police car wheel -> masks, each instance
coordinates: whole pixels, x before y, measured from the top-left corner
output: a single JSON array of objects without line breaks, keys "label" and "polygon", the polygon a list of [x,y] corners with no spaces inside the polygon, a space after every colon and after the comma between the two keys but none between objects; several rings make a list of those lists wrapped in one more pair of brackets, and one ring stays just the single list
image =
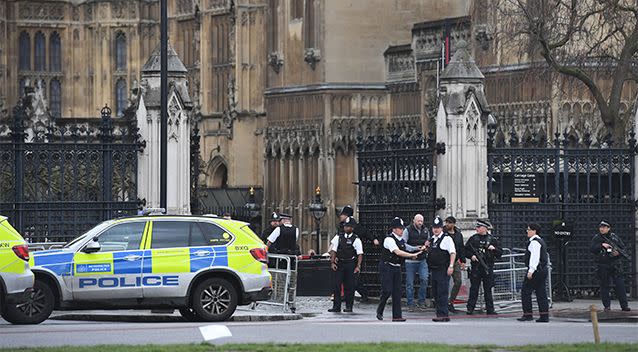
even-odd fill
[{"label": "police car wheel", "polygon": [[180,310],[179,311],[182,316],[186,321],[195,322],[200,322],[204,321],[203,319],[196,314],[195,313],[192,308],[188,307],[182,307],[178,309]]},{"label": "police car wheel", "polygon": [[233,285],[227,280],[219,278],[210,278],[199,283],[193,292],[191,300],[194,313],[205,321],[226,321],[234,312],[238,303],[238,295]]},{"label": "police car wheel", "polygon": [[23,303],[15,305],[9,305],[5,307],[2,312],[2,317],[9,322],[15,324],[38,324],[47,319],[53,310],[55,297],[52,290],[49,285],[41,281],[35,280],[34,289],[28,300]]}]

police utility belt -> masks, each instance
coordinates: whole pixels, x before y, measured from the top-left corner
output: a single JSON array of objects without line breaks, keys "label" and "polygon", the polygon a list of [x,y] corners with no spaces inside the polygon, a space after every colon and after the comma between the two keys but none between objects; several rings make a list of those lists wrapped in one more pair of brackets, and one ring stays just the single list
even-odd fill
[{"label": "police utility belt", "polygon": [[384,264],[390,265],[395,267],[399,267],[402,265],[400,264],[392,263],[387,261],[383,261]]}]

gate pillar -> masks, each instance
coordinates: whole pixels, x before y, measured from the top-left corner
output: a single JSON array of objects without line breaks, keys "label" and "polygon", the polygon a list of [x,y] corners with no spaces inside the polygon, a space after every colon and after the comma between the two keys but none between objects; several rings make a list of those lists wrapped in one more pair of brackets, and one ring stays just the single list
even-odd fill
[{"label": "gate pillar", "polygon": [[438,152],[436,174],[438,204],[442,206],[441,198],[445,198],[445,207],[436,211],[441,216],[453,216],[457,218],[457,225],[466,237],[473,234],[474,224],[477,218],[484,218],[488,217],[487,204],[487,126],[496,122],[490,113],[484,91],[484,77],[471,56],[464,41],[459,41],[456,51],[441,77],[441,95],[436,120],[436,139]]}]

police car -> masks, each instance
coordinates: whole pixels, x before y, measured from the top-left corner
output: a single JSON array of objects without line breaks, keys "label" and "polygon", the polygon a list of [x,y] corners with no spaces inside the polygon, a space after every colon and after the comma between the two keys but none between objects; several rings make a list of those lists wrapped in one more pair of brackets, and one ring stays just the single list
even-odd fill
[{"label": "police car", "polygon": [[271,293],[271,277],[268,271],[266,247],[244,222],[205,216],[142,215],[105,221],[67,244],[62,249],[36,252],[32,253],[30,263],[35,276],[34,294],[28,304],[12,306],[12,323],[38,323],[48,318],[53,309],[121,309],[178,308],[183,317],[193,321],[224,321],[233,314],[237,306],[268,299]]},{"label": "police car", "polygon": [[32,290],[34,280],[34,276],[28,265],[29,255],[27,244],[17,231],[10,225],[6,217],[0,215],[0,315],[8,320],[11,319],[9,311],[6,309],[8,306],[24,302]]}]

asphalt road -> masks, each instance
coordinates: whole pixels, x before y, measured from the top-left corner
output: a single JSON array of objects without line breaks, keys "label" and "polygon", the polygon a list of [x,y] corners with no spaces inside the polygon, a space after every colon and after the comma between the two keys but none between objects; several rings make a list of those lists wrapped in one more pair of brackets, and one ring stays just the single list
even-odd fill
[{"label": "asphalt road", "polygon": [[[381,322],[366,314],[332,316],[323,315],[296,321],[231,323],[224,324],[232,331],[233,337],[216,341],[220,343],[263,343],[267,342],[286,343],[376,342],[431,342],[451,344],[491,344],[506,345],[593,342],[591,323],[579,322],[556,321],[546,324],[531,322],[520,323],[510,317],[488,318],[460,317],[447,324],[433,323],[429,317],[415,317],[403,323]],[[161,323],[90,322],[49,320],[37,326],[14,326],[0,320],[0,347],[124,344],[174,344],[199,343],[203,341],[198,327],[211,324],[179,322]],[[601,340],[611,342],[638,342],[638,324],[626,323],[603,323],[600,327]]]}]

